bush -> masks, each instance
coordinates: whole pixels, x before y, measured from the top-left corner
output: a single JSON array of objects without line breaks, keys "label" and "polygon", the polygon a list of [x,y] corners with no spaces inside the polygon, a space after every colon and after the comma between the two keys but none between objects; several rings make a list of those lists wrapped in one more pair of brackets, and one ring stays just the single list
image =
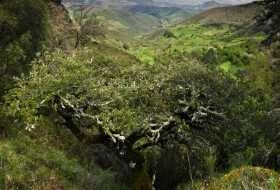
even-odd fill
[{"label": "bush", "polygon": [[280,175],[276,172],[272,170],[259,167],[243,167],[243,168],[232,171],[229,173],[224,175],[222,178],[210,185],[209,190],[224,189],[230,190],[233,189],[265,189],[278,190],[280,187],[280,180],[279,182]]},{"label": "bush", "polygon": [[176,38],[176,37],[171,31],[167,30],[166,29],[163,35],[164,37],[169,38]]},{"label": "bush", "polygon": [[196,189],[219,190],[239,190],[243,189],[245,190],[250,189],[255,190],[260,189],[279,190],[280,186],[280,175],[276,172],[272,170],[264,168],[247,166],[236,170],[234,170],[227,174],[223,175],[220,179],[210,178],[206,180],[201,181],[194,184],[186,183],[179,184],[176,188],[176,190],[186,190]]},{"label": "bush", "polygon": [[123,47],[125,50],[129,50],[129,45],[125,43],[124,42]]}]

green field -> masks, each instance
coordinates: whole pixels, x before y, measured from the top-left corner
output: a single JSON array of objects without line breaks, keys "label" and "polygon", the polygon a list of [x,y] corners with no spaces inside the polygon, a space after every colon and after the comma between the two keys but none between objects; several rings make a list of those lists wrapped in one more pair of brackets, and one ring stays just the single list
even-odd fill
[{"label": "green field", "polygon": [[209,49],[213,49],[217,60],[217,64],[222,68],[226,70],[231,70],[235,71],[244,69],[249,64],[250,60],[254,59],[260,53],[257,51],[260,41],[266,37],[261,33],[256,33],[252,35],[244,36],[237,35],[237,28],[228,24],[223,24],[219,26],[202,26],[198,24],[190,24],[188,25],[178,24],[174,26],[166,29],[174,35],[173,37],[162,36],[154,40],[147,41],[143,46],[143,44],[135,48],[132,53],[145,62],[153,63],[154,57],[165,52],[178,55],[184,52],[193,53],[199,58],[203,58]]}]

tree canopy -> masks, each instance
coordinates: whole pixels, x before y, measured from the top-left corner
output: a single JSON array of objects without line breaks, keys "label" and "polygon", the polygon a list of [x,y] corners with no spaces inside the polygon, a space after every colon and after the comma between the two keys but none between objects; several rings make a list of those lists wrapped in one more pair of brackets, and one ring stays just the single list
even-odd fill
[{"label": "tree canopy", "polygon": [[10,1],[2,0],[0,6],[0,36],[1,34],[0,43],[0,76],[1,80],[0,87],[1,91],[0,96],[2,96],[4,91],[9,89],[12,85],[10,80],[12,76],[19,76],[23,72],[27,72],[29,67],[28,65],[31,60],[35,57],[36,52],[40,50],[43,44],[47,38],[47,24],[45,21],[47,17],[46,10],[47,6],[44,1],[40,0],[36,1],[28,0]]},{"label": "tree canopy", "polygon": [[123,151],[134,149],[138,150],[155,145],[166,148],[174,143],[182,143],[190,148],[198,146],[202,143],[227,147],[243,147],[240,138],[247,136],[244,126],[250,126],[250,121],[256,114],[261,101],[261,93],[253,93],[247,83],[211,66],[206,66],[187,56],[172,59],[169,63],[167,58],[152,66],[134,61],[125,54],[117,57],[105,53],[105,46],[100,52],[85,48],[81,51],[76,51],[71,55],[62,52],[38,54],[37,58],[32,64],[32,69],[29,75],[17,78],[17,87],[11,90],[6,97],[7,114],[19,117],[27,130],[34,128],[43,121],[45,107],[57,113],[57,119],[61,125],[68,127],[76,137],[87,144],[101,142],[118,151],[119,157]]},{"label": "tree canopy", "polygon": [[259,24],[263,26],[266,26],[266,31],[269,35],[268,39],[266,40],[271,43],[275,37],[278,37],[279,39],[280,27],[280,11],[279,13],[280,1],[278,0],[262,0],[256,2],[263,6],[263,8],[261,12],[257,17]]}]

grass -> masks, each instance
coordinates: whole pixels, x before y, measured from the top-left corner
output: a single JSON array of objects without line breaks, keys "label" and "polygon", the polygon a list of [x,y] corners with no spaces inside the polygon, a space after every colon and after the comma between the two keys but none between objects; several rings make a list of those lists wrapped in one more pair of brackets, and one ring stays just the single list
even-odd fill
[{"label": "grass", "polygon": [[[211,190],[279,190],[280,186],[280,174],[272,170],[264,168],[258,167],[247,166],[237,169],[225,174],[220,177],[211,177],[206,180],[200,181],[194,183],[194,187],[189,183],[182,183],[177,186],[176,190],[200,190],[204,189]],[[221,175],[216,173],[215,173],[214,176]]]},{"label": "grass", "polygon": [[248,166],[230,172],[230,173],[226,174],[221,178],[218,180],[213,182],[207,189],[212,190],[220,189],[221,190],[233,190],[237,189],[252,190],[262,189],[269,190],[278,190],[280,187],[280,175],[276,172],[272,170],[264,168],[258,167],[252,167]]},{"label": "grass", "polygon": [[[166,29],[171,31],[175,36],[177,38],[167,38],[158,33],[162,37],[158,38],[155,37],[156,40],[151,40],[147,41],[145,47],[140,46],[136,47],[132,53],[136,55],[140,60],[145,61],[151,61],[156,56],[162,52],[169,52],[175,54],[180,54],[183,52],[187,52],[189,53],[196,52],[196,55],[203,56],[206,51],[211,48],[215,48],[215,53],[218,54],[225,51],[232,52],[239,51],[241,56],[247,56],[251,59],[256,59],[252,56],[248,56],[248,55],[253,54],[249,52],[248,48],[242,47],[241,48],[242,44],[246,43],[250,40],[254,39],[257,43],[264,38],[263,33],[258,32],[249,36],[236,36],[234,35],[237,30],[237,27],[227,24],[203,26],[203,25],[197,23],[193,24],[186,25],[182,24],[178,24]],[[231,55],[226,55],[229,57],[218,61],[218,65],[223,69],[227,71],[232,70],[232,71],[243,70],[247,68],[247,63],[240,64],[236,65],[231,63]],[[258,56],[261,53],[257,53]]]},{"label": "grass", "polygon": [[102,170],[98,165],[93,163],[93,158],[87,158],[90,162],[81,157],[88,148],[78,142],[72,134],[67,130],[63,128],[57,129],[52,122],[47,121],[46,125],[40,127],[30,132],[28,132],[18,126],[14,125],[5,130],[0,136],[0,189],[42,189],[46,190],[61,189],[120,189],[118,190],[127,189],[127,187],[115,181],[115,174],[111,172]]}]

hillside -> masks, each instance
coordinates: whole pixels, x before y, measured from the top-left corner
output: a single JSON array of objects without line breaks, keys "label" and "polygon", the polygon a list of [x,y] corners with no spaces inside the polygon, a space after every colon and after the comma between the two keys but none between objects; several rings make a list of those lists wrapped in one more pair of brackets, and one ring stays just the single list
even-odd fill
[{"label": "hillside", "polygon": [[[193,24],[207,27],[210,26],[214,26],[218,27],[224,24],[230,25],[236,28],[235,32],[241,35],[248,35],[260,30],[257,26],[254,17],[258,13],[260,9],[258,5],[253,3],[248,4],[240,5],[225,7],[219,7],[210,9],[196,14],[178,23],[180,25],[189,25]],[[164,29],[160,31],[156,31],[146,36],[146,39],[150,40],[159,38],[163,33]],[[170,25],[167,29],[175,26]]]},{"label": "hillside", "polygon": [[163,26],[164,26],[175,23],[189,17],[194,15],[201,11],[197,10],[191,9],[184,9],[176,7],[161,7],[149,6],[137,5],[135,6],[127,7],[128,10],[134,12],[138,12],[151,15],[154,16],[160,20]]},{"label": "hillside", "polygon": [[[260,42],[265,38],[260,29],[256,27],[254,20],[254,16],[259,9],[254,3],[250,4],[229,7],[215,8],[199,13],[179,23],[160,30],[158,30],[146,36],[145,37],[146,42],[137,47],[132,53],[136,55],[142,60],[152,64],[157,56],[163,52],[178,55],[185,53],[189,53],[201,60],[207,62],[212,62],[227,71],[237,71],[247,69],[248,73],[250,73],[256,62],[260,61],[262,66],[254,71],[255,76],[265,72],[262,68],[269,69],[268,57],[264,55],[266,53],[258,51],[258,46],[260,46]],[[258,76],[259,78],[255,80],[261,82],[262,80],[271,81],[271,76],[267,71],[267,76],[262,78]],[[231,16],[239,9],[239,13],[236,17]]]},{"label": "hillside", "polygon": [[[142,5],[128,6],[124,8],[106,8],[107,6],[88,5],[87,8],[91,9],[96,14],[106,23],[110,30],[116,30],[133,36],[136,35],[140,35],[150,33],[156,30],[175,23],[191,16],[201,11],[196,10],[192,10],[182,9],[174,7],[158,7]],[[70,3],[65,3],[65,5],[69,11],[75,10],[77,6]]]},{"label": "hillside", "polygon": [[148,33],[153,31],[161,27],[161,24],[159,19],[153,16],[145,14],[138,13],[134,13],[123,9],[106,9],[105,8],[101,9],[95,10],[95,13],[100,16],[101,19],[105,21],[110,29],[114,29],[123,32],[127,34],[134,35],[144,33]]},{"label": "hillside", "polygon": [[[121,180],[129,182],[131,173],[124,174],[123,169],[128,166],[118,160],[114,159],[111,152],[105,151],[103,146],[90,146],[84,145],[71,135],[69,130],[61,126],[56,126],[51,110],[44,110],[46,117],[43,123],[35,129],[30,132],[25,129],[26,126],[22,125],[20,120],[16,121],[14,117],[7,117],[4,105],[3,94],[7,94],[8,88],[12,89],[15,81],[13,78],[18,77],[23,73],[28,77],[31,63],[34,58],[46,53],[54,51],[55,48],[61,48],[59,51],[63,52],[73,50],[73,48],[65,49],[65,42],[57,44],[61,39],[65,39],[68,35],[71,36],[71,32],[65,24],[70,22],[67,10],[62,5],[52,1],[37,0],[35,4],[33,0],[18,0],[15,5],[13,1],[2,1],[0,5],[0,24],[7,23],[1,27],[5,39],[0,40],[1,57],[0,62],[0,109],[0,189],[26,189],[35,190],[40,189],[44,190],[65,189],[105,189],[112,188],[121,190],[130,189],[117,181]],[[139,61],[133,56],[121,50],[106,45],[96,44],[91,46],[91,50],[95,52],[103,52],[106,56],[110,55],[114,58],[124,62],[134,63]],[[109,167],[103,163],[114,163],[114,167]],[[67,45],[72,45],[71,40],[69,40]],[[121,171],[118,176],[115,174]],[[5,84],[5,88],[1,86]]]},{"label": "hillside", "polygon": [[[66,7],[59,0],[1,0],[0,9],[0,190],[156,190],[187,190],[191,189],[206,190],[261,189],[280,190],[280,146],[279,142],[280,120],[280,101],[279,97],[280,71],[280,45],[279,38],[269,47],[275,51],[268,52],[269,48],[261,43],[268,37],[256,24],[253,17],[260,9],[254,4],[215,8],[201,12],[173,7],[156,7],[165,3],[158,3],[155,7],[153,0],[77,0],[76,8]],[[177,3],[184,3],[184,0],[173,0]],[[83,2],[91,3],[85,6],[80,6]],[[162,0],[168,3],[172,0]],[[184,17],[190,17],[179,22]]]},{"label": "hillside", "polygon": [[191,24],[193,23],[203,25],[212,25],[229,24],[235,26],[242,26],[247,25],[252,23],[256,14],[257,14],[260,9],[258,5],[254,3],[250,3],[250,4],[239,5],[227,7],[219,7],[207,10],[193,16],[179,23],[182,24]]},{"label": "hillside", "polygon": [[124,46],[126,49],[133,49],[133,48],[138,46],[141,42],[141,40],[130,35],[116,30],[107,30],[105,36],[106,39],[105,40],[107,44],[110,44],[110,46],[118,48],[122,48],[123,50]]}]

